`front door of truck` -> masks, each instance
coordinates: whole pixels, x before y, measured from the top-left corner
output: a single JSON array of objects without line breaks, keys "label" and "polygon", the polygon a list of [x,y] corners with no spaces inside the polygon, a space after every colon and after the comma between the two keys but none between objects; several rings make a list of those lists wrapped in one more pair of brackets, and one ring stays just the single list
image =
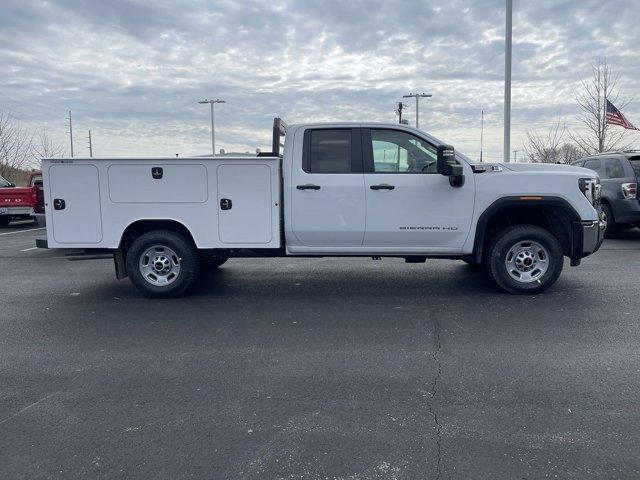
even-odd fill
[{"label": "front door of truck", "polygon": [[457,252],[463,245],[469,232],[474,206],[474,183],[469,170],[465,184],[462,188],[450,186],[448,177],[438,174],[436,170],[436,148],[427,141],[407,131],[390,128],[364,128],[362,130],[366,205],[366,228],[364,240],[364,247],[389,247],[424,248],[426,252],[430,250]]},{"label": "front door of truck", "polygon": [[291,163],[291,230],[297,242],[288,242],[309,247],[353,247],[362,245],[365,227],[365,197],[360,132],[360,128],[311,128],[304,131],[302,135],[301,161]]}]

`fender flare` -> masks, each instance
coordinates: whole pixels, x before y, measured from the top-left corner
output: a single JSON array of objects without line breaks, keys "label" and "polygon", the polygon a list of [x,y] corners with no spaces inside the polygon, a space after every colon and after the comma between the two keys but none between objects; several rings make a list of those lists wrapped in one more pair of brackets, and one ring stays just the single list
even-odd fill
[{"label": "fender flare", "polygon": [[572,239],[571,254],[571,259],[576,255],[576,251],[575,245],[582,245],[582,239],[576,238],[576,235],[582,235],[582,230],[574,228],[574,222],[580,222],[580,216],[571,204],[566,200],[562,198],[554,196],[506,196],[498,199],[486,208],[480,216],[476,225],[474,242],[471,257],[474,262],[480,263],[482,259],[486,230],[489,222],[498,211],[506,207],[517,206],[550,206],[560,208],[568,215],[572,223],[570,230]]}]

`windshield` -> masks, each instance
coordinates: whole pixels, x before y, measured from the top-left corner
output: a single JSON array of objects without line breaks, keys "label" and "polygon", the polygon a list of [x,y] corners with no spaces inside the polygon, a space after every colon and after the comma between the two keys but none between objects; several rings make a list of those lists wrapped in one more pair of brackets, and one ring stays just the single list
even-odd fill
[{"label": "windshield", "polygon": [[11,184],[7,180],[0,176],[0,188],[9,187]]},{"label": "windshield", "polygon": [[636,176],[638,178],[640,178],[640,156],[635,156],[637,157],[631,157],[629,160]]}]

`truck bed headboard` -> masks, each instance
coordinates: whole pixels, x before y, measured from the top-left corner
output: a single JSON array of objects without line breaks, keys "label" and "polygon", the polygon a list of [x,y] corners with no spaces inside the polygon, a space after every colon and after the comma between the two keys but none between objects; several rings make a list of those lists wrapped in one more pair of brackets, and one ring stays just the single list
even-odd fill
[{"label": "truck bed headboard", "polygon": [[284,138],[286,134],[287,125],[280,117],[275,117],[273,123],[272,152],[262,152],[257,156],[281,156],[282,154],[281,147],[284,148]]}]

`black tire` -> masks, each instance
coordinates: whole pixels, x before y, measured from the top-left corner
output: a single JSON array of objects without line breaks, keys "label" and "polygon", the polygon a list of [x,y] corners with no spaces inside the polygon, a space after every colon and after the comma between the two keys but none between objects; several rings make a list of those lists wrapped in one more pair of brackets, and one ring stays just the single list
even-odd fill
[{"label": "black tire", "polygon": [[11,220],[11,216],[7,215],[4,215],[0,216],[0,226],[5,226],[10,224]]},{"label": "black tire", "polygon": [[607,224],[604,233],[604,238],[615,238],[619,232],[619,227],[616,223],[613,214],[612,210],[609,204],[603,202],[602,206],[602,210],[605,216]]},{"label": "black tire", "polygon": [[[142,292],[146,295],[153,298],[172,298],[182,294],[192,287],[198,276],[199,270],[199,261],[196,247],[191,240],[180,234],[169,230],[154,230],[139,237],[133,242],[126,254],[126,269],[132,283]],[[170,283],[163,285],[153,284],[151,278],[147,280],[141,270],[143,257],[147,259],[147,266],[152,259],[146,254],[155,246],[161,247],[157,251],[163,260],[166,255],[171,269],[175,269],[177,264],[179,270],[170,277],[165,277]],[[164,275],[158,274],[156,279]],[[170,270],[169,275],[173,274]]]},{"label": "black tire", "polygon": [[[532,225],[517,225],[503,229],[492,238],[489,245],[485,262],[485,266],[490,277],[501,289],[512,294],[536,294],[544,291],[554,284],[562,271],[564,261],[562,248],[559,242],[548,230]],[[528,282],[516,280],[509,272],[507,265],[507,255],[513,249],[520,249],[525,256],[528,248],[535,250],[534,244],[538,244],[543,249],[546,260],[542,259],[542,253],[538,256],[534,255],[532,261],[524,257],[525,261],[530,261],[532,265],[527,273],[532,277]],[[513,268],[514,275],[520,274],[519,269]],[[539,277],[535,278],[536,271]]]}]

